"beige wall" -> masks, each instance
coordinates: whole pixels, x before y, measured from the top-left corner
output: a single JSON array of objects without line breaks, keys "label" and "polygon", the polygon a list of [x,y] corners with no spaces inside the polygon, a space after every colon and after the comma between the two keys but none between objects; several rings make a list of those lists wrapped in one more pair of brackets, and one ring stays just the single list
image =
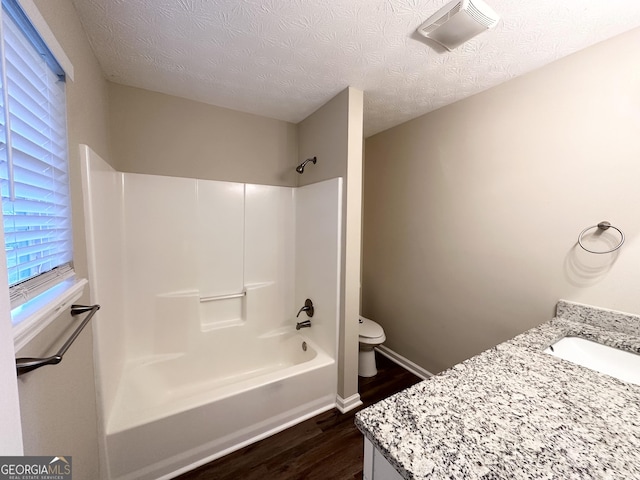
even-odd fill
[{"label": "beige wall", "polygon": [[[384,325],[388,347],[432,372],[437,372],[551,318],[558,298],[562,298],[640,314],[640,224],[638,220],[640,164],[640,64],[637,53],[640,42],[640,30],[636,30],[553,63],[536,71],[372,137],[366,141],[363,283],[363,313]],[[606,219],[623,229],[628,239],[618,255],[592,255],[575,246],[580,230]]]},{"label": "beige wall", "polygon": [[297,181],[294,168],[297,163],[297,140],[296,125],[286,122],[218,107],[155,92],[109,83],[110,98],[111,148],[116,170],[128,172],[285,186],[295,186]]},{"label": "beige wall", "polygon": [[[98,444],[91,328],[86,328],[67,353],[62,363],[56,366],[47,366],[18,379],[25,455],[69,455],[73,456],[74,478],[99,478]],[[74,66],[74,81],[67,81],[67,99],[70,167],[74,233],[74,260],[76,271],[86,278],[86,256],[78,144],[86,143],[106,159],[110,158],[108,135],[108,91],[99,66],[90,49],[82,27],[70,0],[36,0],[36,5]],[[66,314],[60,317],[28,345],[18,352],[20,356],[38,356],[53,354],[78,322]],[[89,301],[86,293],[81,300]]]},{"label": "beige wall", "polygon": [[347,177],[349,110],[349,103],[350,89],[347,88],[341,92],[311,115],[298,124],[299,146],[299,163],[308,158],[317,157],[317,164],[308,163],[303,174],[296,174],[299,186],[307,185],[337,177]]},{"label": "beige wall", "polygon": [[358,324],[360,285],[361,245],[362,159],[363,99],[363,92],[352,88],[347,88],[318,110],[301,122],[298,126],[300,159],[317,156],[317,164],[307,164],[303,174],[299,176],[299,185],[305,185],[336,177],[344,177],[342,229],[343,233],[342,254],[342,265],[341,310],[339,348],[339,376],[338,393],[345,401],[357,395],[358,335]]}]

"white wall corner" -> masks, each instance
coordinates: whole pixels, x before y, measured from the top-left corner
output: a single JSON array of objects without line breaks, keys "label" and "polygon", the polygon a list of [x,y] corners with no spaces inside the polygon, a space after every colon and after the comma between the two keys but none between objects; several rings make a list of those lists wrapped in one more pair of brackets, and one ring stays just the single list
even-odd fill
[{"label": "white wall corner", "polygon": [[348,412],[362,405],[363,403],[360,398],[360,395],[357,393],[345,399],[338,395],[336,397],[336,408],[343,414]]},{"label": "white wall corner", "polygon": [[344,282],[343,288],[344,296],[344,315],[342,319],[343,324],[341,330],[343,336],[341,340],[343,348],[342,357],[343,378],[339,393],[346,395],[358,391],[358,345],[359,333],[358,318],[360,310],[360,287],[362,255],[361,251],[362,235],[362,185],[363,159],[362,155],[363,121],[363,91],[348,87],[348,99],[347,172],[345,195],[343,230],[344,246],[343,254]]}]

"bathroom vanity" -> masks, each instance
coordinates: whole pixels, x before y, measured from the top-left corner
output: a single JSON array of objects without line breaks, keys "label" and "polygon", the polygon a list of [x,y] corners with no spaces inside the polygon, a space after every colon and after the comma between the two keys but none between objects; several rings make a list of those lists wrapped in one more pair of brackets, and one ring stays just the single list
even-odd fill
[{"label": "bathroom vanity", "polygon": [[433,378],[415,385],[356,414],[356,424],[365,437],[364,478],[369,480],[432,479],[570,479],[623,479],[640,478],[640,385],[620,380],[546,353],[545,349],[564,337],[581,337],[628,352],[640,353],[640,317],[563,301],[559,301],[556,318],[459,364]]}]

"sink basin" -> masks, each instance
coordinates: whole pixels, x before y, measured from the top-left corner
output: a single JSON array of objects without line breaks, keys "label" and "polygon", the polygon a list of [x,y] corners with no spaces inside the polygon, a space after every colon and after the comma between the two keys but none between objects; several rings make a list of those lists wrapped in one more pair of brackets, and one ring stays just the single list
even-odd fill
[{"label": "sink basin", "polygon": [[609,375],[625,382],[640,385],[640,355],[607,346],[579,337],[564,337],[543,351],[544,352],[599,372]]}]

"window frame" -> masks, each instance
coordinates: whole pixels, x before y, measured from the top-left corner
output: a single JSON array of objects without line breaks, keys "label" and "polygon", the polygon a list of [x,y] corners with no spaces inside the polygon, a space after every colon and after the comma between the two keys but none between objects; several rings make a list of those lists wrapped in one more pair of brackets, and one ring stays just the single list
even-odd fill
[{"label": "window frame", "polygon": [[[9,288],[9,296],[14,297],[11,306],[12,327],[15,346],[17,350],[23,347],[83,294],[85,285],[89,282],[76,278],[72,261],[68,263],[62,264],[42,274],[18,283]],[[59,79],[66,77],[67,81],[73,79],[73,66],[66,55],[32,0],[2,0],[3,16],[8,14],[5,8],[12,8],[11,19],[42,57],[54,59],[45,61]],[[67,99],[65,90],[64,107],[64,117],[59,120],[64,123],[65,159],[68,207],[65,215],[70,225],[70,234],[69,239],[72,243],[73,231],[71,205],[69,152],[66,105]],[[17,299],[24,295],[25,290],[29,290],[27,301]],[[3,93],[7,90],[6,76],[2,83]],[[4,239],[4,226],[0,224],[0,231]],[[0,28],[2,33],[4,42],[4,28]],[[71,247],[71,258],[73,255],[73,247]],[[17,21],[15,11],[19,16]],[[43,276],[46,281],[42,284]],[[42,55],[45,51],[48,56]]]}]

